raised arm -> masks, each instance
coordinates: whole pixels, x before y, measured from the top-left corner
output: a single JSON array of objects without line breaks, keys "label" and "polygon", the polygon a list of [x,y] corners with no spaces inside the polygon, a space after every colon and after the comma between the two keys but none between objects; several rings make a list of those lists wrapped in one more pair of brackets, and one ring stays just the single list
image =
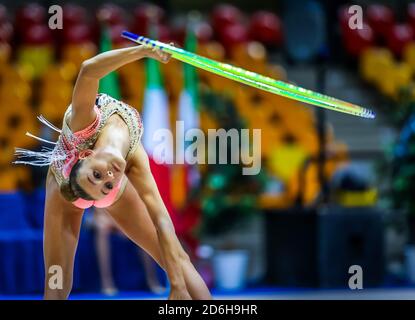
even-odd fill
[{"label": "raised arm", "polygon": [[184,271],[185,264],[188,257],[181,245],[175,233],[174,227],[168,212],[161,197],[154,179],[150,170],[148,157],[142,145],[140,144],[133,158],[133,164],[127,175],[130,181],[142,199],[146,206],[157,232],[158,237],[167,274],[170,282],[171,290],[169,299],[191,299],[186,287]]},{"label": "raised arm", "polygon": [[159,50],[154,50],[141,46],[136,46],[108,51],[97,55],[83,62],[74,87],[72,99],[72,108],[71,125],[73,130],[81,129],[87,126],[95,119],[95,115],[93,109],[99,85],[99,80],[111,72],[126,64],[145,57],[153,58],[165,63],[169,60],[169,55]]}]

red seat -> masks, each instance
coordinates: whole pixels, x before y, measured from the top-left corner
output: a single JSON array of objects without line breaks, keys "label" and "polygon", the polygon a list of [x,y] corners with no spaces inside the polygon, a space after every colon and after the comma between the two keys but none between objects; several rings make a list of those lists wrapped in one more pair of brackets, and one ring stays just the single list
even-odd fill
[{"label": "red seat", "polygon": [[408,45],[414,38],[414,32],[412,28],[409,24],[397,24],[392,26],[387,36],[387,44],[391,51],[396,55],[400,57],[401,56],[406,45]]},{"label": "red seat", "polygon": [[382,40],[386,39],[390,30],[395,22],[395,17],[394,13],[391,8],[384,5],[378,4],[373,4],[368,6],[365,13],[369,24],[372,28],[376,35],[378,37]]}]

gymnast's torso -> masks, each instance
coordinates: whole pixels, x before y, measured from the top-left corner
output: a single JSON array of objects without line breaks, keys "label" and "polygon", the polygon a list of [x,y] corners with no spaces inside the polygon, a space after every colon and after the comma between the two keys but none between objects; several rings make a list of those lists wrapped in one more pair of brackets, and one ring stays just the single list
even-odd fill
[{"label": "gymnast's torso", "polygon": [[[139,144],[143,131],[143,126],[139,112],[134,108],[123,102],[113,98],[106,94],[98,94],[96,98],[94,109],[97,115],[95,120],[87,128],[73,132],[70,128],[71,104],[67,109],[64,115],[61,132],[55,147],[52,152],[52,160],[50,164],[50,169],[59,185],[68,178],[70,171],[68,157],[72,157],[76,160],[78,153],[86,149],[93,149],[102,129],[110,122],[116,120],[113,116],[118,115],[125,123],[129,132],[129,149],[125,160],[128,162]],[[119,184],[103,199],[91,202],[81,200],[73,203],[78,207],[85,208],[93,205],[97,207],[105,207],[111,205],[120,195],[126,184],[127,180],[125,174]]]}]

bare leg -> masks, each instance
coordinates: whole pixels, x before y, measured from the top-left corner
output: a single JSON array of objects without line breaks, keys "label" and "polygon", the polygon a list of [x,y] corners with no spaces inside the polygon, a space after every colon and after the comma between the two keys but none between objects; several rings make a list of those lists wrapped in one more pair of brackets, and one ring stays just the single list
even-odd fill
[{"label": "bare leg", "polygon": [[45,280],[44,299],[67,299],[72,287],[74,259],[78,241],[82,217],[83,215],[83,210],[77,208],[63,198],[60,194],[57,183],[52,175],[48,174],[46,182],[45,216],[44,219],[44,250]]},{"label": "bare leg", "polygon": [[[130,182],[128,182],[123,194],[118,201],[106,209],[108,213],[112,216],[122,231],[134,242],[152,256],[159,265],[164,269],[164,264],[161,257],[161,251],[155,227],[143,202]],[[193,299],[211,299],[210,293],[206,285],[201,277],[194,267],[185,251],[183,249],[180,256],[183,260],[184,275],[187,288],[190,294]]]},{"label": "bare leg", "polygon": [[103,209],[98,208],[94,208],[94,219],[96,223],[96,231],[95,242],[99,267],[101,283],[101,289],[103,293],[109,295],[113,295],[117,293],[117,289],[114,284],[112,271],[111,264],[111,254],[109,238],[110,237],[112,220]]}]

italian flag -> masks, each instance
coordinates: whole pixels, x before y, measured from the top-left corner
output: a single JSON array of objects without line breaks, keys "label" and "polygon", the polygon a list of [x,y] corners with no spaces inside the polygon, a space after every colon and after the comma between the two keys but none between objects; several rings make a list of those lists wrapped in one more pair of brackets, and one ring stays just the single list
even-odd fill
[{"label": "italian flag", "polygon": [[[173,198],[175,207],[180,211],[180,224],[182,233],[182,237],[193,251],[197,248],[197,240],[192,236],[191,232],[193,228],[200,220],[200,211],[198,203],[189,202],[189,195],[192,188],[196,187],[199,182],[199,178],[200,174],[198,169],[198,165],[191,165],[187,164],[185,159],[184,164],[176,164],[174,167],[174,183],[175,187],[173,191]],[[200,120],[198,98],[198,81],[196,69],[192,66],[183,62],[184,87],[179,99],[179,103],[177,120],[183,122],[184,131],[186,134],[187,130],[200,127]],[[197,38],[189,26],[187,33],[184,46],[187,51],[192,52],[196,52],[197,42]],[[193,141],[184,141],[184,137],[179,137],[182,141],[181,146],[187,147]]]},{"label": "italian flag", "polygon": [[[142,143],[149,157],[151,170],[157,184],[159,191],[169,213],[175,226],[177,225],[177,218],[172,205],[170,192],[171,190],[171,184],[170,173],[172,160],[168,158],[173,156],[172,151],[173,149],[172,141],[159,141],[155,138],[162,128],[170,131],[168,99],[165,91],[163,85],[159,62],[151,58],[147,58],[145,63],[146,73],[146,87],[144,95],[144,103],[142,113],[144,131],[143,132]],[[161,161],[164,159],[157,159],[158,152],[156,150],[163,142],[171,152],[167,152],[164,158],[170,161]]]},{"label": "italian flag", "polygon": [[[197,74],[195,68],[189,64],[183,63],[184,87],[179,99],[179,104],[177,120],[183,122],[184,132],[186,133],[188,129],[199,128],[200,124],[198,105],[198,83]],[[197,185],[199,178],[199,174],[197,165],[189,166],[186,162],[182,165],[179,164],[175,166],[174,179],[175,177],[175,185],[180,185],[180,188],[175,188],[174,203],[177,208],[183,208],[186,203],[189,190]],[[196,52],[197,40],[195,35],[189,27],[188,30],[185,41],[185,50],[192,52]],[[184,141],[184,137],[175,137],[182,141],[180,147],[186,148],[193,141]]]}]

